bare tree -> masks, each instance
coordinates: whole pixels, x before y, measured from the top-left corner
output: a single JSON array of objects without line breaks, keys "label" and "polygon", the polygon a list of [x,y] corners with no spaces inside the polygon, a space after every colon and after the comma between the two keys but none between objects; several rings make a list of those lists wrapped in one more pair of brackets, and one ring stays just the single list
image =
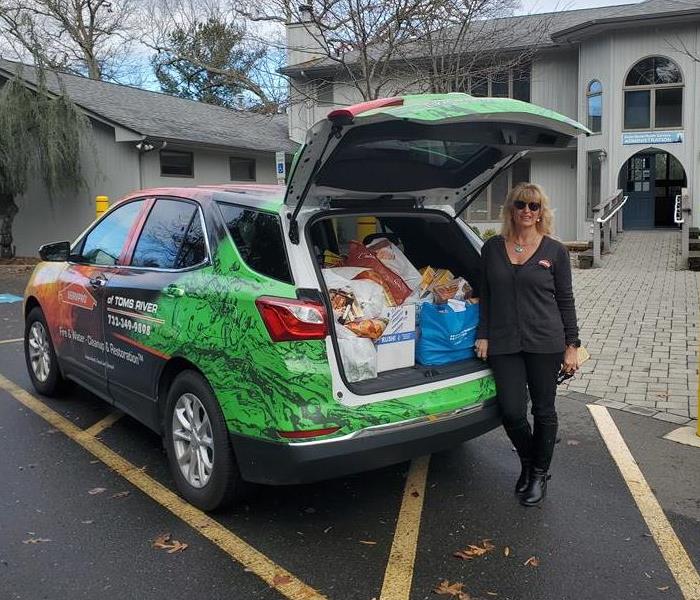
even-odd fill
[{"label": "bare tree", "polygon": [[[310,0],[307,6],[298,6],[287,0],[247,0],[247,4],[236,8],[249,20],[293,24],[303,27],[305,35],[289,40],[287,49],[295,64],[301,63],[308,73],[326,73],[315,76],[322,85],[324,79],[336,78],[355,88],[365,101],[406,91],[439,92],[466,90],[470,78],[485,77],[528,61],[532,54],[531,49],[547,32],[547,18],[529,20],[511,16],[519,4],[518,0]],[[307,93],[290,77],[290,83],[302,97]]]},{"label": "bare tree", "polygon": [[[154,65],[162,64],[165,59],[170,64],[186,65],[186,70],[204,79],[223,82],[227,89],[240,91],[245,99],[244,106],[265,113],[277,113],[286,102],[287,90],[277,71],[282,65],[283,55],[279,33],[272,30],[262,32],[251,30],[250,25],[239,13],[218,0],[151,0],[146,10],[149,27],[142,33],[141,42],[156,53],[152,60]],[[197,39],[210,24],[215,24],[221,31],[234,32],[228,45],[225,57],[215,56]]]},{"label": "bare tree", "polygon": [[19,58],[38,55],[46,65],[53,69],[63,70],[98,80],[118,79],[131,69],[134,18],[138,7],[137,0],[0,0],[0,32]]}]

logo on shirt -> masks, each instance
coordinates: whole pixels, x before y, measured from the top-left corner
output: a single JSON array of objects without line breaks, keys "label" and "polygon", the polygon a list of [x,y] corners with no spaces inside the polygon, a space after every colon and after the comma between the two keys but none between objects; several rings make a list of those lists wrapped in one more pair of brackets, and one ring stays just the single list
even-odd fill
[{"label": "logo on shirt", "polygon": [[538,261],[538,264],[544,268],[548,269],[551,268],[552,265],[550,261],[546,259],[545,259]]}]

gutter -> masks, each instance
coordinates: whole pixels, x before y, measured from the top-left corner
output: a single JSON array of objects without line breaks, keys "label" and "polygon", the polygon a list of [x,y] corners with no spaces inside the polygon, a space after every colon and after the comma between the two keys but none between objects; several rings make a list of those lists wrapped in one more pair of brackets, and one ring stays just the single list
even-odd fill
[{"label": "gutter", "polygon": [[662,13],[641,14],[630,16],[620,16],[598,19],[594,19],[551,34],[552,41],[561,41],[574,43],[578,40],[570,37],[577,32],[582,32],[588,29],[602,28],[610,25],[621,24],[625,25],[654,20],[660,21],[664,21],[696,15],[700,17],[700,9],[687,9],[689,10],[674,11]]}]

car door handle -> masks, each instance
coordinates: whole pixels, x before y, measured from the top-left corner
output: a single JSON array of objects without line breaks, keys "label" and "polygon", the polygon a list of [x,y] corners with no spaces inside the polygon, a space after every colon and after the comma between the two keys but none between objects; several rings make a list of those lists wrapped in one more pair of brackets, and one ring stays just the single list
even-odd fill
[{"label": "car door handle", "polygon": [[184,296],[185,293],[183,289],[173,284],[167,286],[163,291],[166,296],[173,298],[178,298]]},{"label": "car door handle", "polygon": [[105,286],[107,282],[106,278],[102,275],[98,275],[89,279],[89,283],[92,287],[96,289]]}]

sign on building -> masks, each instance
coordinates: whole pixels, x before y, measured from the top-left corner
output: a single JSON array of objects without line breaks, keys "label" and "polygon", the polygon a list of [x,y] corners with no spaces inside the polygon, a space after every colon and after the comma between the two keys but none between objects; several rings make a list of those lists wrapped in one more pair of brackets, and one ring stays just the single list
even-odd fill
[{"label": "sign on building", "polygon": [[276,175],[278,184],[284,184],[286,177],[286,171],[285,152],[276,152]]},{"label": "sign on building", "polygon": [[669,131],[661,131],[657,132],[644,132],[622,133],[622,141],[623,145],[633,145],[638,144],[642,145],[655,144],[683,143],[683,132]]}]

